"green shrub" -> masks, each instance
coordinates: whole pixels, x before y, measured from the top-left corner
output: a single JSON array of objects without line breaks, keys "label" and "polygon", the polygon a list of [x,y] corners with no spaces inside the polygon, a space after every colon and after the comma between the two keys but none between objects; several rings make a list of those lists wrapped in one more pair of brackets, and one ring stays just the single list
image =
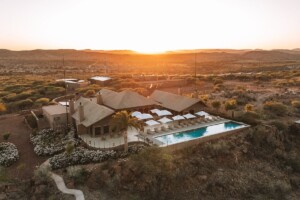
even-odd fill
[{"label": "green shrub", "polygon": [[71,178],[77,186],[78,185],[84,184],[87,179],[89,174],[87,170],[85,168],[77,166],[72,166],[67,168],[67,173],[70,179]]},{"label": "green shrub", "polygon": [[40,98],[36,100],[35,103],[42,104],[43,105],[47,105],[49,103],[50,99],[48,98]]},{"label": "green shrub", "polygon": [[3,134],[3,138],[6,142],[9,138],[10,136],[10,133],[8,132]]}]

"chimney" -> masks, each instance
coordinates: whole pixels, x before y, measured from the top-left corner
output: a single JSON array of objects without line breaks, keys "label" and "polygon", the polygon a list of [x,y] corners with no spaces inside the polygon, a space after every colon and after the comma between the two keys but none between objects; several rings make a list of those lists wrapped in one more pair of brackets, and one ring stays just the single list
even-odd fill
[{"label": "chimney", "polygon": [[72,116],[75,112],[74,107],[74,101],[72,98],[69,102],[69,107],[70,113]]},{"label": "chimney", "polygon": [[82,104],[81,101],[78,110],[79,108],[79,120],[81,123],[84,119],[84,109]]},{"label": "chimney", "polygon": [[103,105],[103,101],[101,93],[99,92],[97,95],[97,104],[102,105]]}]

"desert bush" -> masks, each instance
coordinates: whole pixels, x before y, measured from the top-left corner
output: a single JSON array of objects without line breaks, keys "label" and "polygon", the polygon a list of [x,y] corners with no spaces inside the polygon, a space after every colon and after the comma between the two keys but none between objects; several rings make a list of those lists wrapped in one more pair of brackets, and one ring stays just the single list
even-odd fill
[{"label": "desert bush", "polygon": [[251,104],[246,104],[244,107],[245,112],[252,112],[254,110],[254,106]]},{"label": "desert bush", "polygon": [[268,101],[266,102],[265,102],[263,106],[264,110],[268,111],[279,116],[281,116],[285,114],[286,114],[287,110],[286,106],[279,102],[273,101]]},{"label": "desert bush", "polygon": [[288,126],[283,122],[278,120],[273,120],[275,121],[271,121],[270,124],[271,125],[275,126],[279,131],[283,131],[284,132],[288,130]]},{"label": "desert bush", "polygon": [[292,106],[297,109],[300,109],[300,101],[296,100],[295,100],[291,102]]},{"label": "desert bush", "polygon": [[10,133],[8,132],[3,134],[3,138],[6,142],[9,138],[10,136]]},{"label": "desert bush", "polygon": [[87,179],[89,174],[87,170],[85,168],[78,166],[70,166],[72,167],[68,167],[67,170],[68,177],[72,179],[76,185],[80,185],[84,183]]},{"label": "desert bush", "polygon": [[49,166],[44,166],[37,168],[34,172],[34,179],[37,180],[42,183],[46,183],[50,182],[51,179],[50,168]]},{"label": "desert bush", "polygon": [[46,105],[49,103],[50,99],[48,98],[40,98],[36,100],[35,103],[39,104]]},{"label": "desert bush", "polygon": [[13,110],[19,110],[28,108],[32,106],[33,105],[33,101],[30,99],[24,99],[26,100],[22,100],[18,101],[8,104],[10,109]]},{"label": "desert bush", "polygon": [[219,109],[221,106],[221,102],[217,100],[215,100],[211,102],[212,107],[217,110],[219,110]]},{"label": "desert bush", "polygon": [[93,90],[89,90],[85,92],[84,95],[84,96],[89,97],[94,96],[96,92]]},{"label": "desert bush", "polygon": [[257,112],[251,111],[247,112],[246,112],[241,115],[238,120],[239,120],[248,124],[255,125],[259,124],[260,116]]},{"label": "desert bush", "polygon": [[215,78],[213,81],[213,83],[214,85],[223,84],[223,80],[220,78]]},{"label": "desert bush", "polygon": [[2,112],[6,111],[6,107],[4,103],[0,103],[0,112]]},{"label": "desert bush", "polygon": [[224,106],[225,110],[228,110],[226,111],[231,110],[232,110],[236,108],[237,104],[236,100],[234,99],[230,99],[226,101]]},{"label": "desert bush", "polygon": [[6,91],[0,91],[0,97],[2,97],[6,96],[10,94],[10,92]]},{"label": "desert bush", "polygon": [[208,154],[212,156],[216,156],[225,155],[229,153],[230,145],[229,146],[228,142],[222,140],[214,143],[207,143],[204,145],[204,149],[208,152]]}]

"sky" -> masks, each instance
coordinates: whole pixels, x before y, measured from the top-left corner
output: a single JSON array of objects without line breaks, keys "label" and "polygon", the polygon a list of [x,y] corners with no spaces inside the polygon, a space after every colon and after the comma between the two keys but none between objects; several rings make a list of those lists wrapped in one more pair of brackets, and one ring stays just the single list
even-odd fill
[{"label": "sky", "polygon": [[168,50],[225,48],[238,49],[291,49],[300,47],[300,0],[0,0],[0,49],[22,50],[39,49],[100,49],[104,50],[127,49],[147,53],[156,53]]}]

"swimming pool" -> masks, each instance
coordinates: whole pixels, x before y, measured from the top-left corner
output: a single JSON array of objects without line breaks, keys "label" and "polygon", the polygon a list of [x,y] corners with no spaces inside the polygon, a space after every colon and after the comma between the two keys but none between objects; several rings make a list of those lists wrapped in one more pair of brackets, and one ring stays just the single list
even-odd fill
[{"label": "swimming pool", "polygon": [[230,122],[221,123],[221,124],[212,125],[205,127],[201,127],[201,128],[188,131],[179,133],[176,133],[165,135],[154,137],[154,138],[163,143],[166,145],[174,144],[195,139],[202,137],[208,136],[233,130],[246,127],[246,125],[237,123],[232,121],[228,121]]}]

